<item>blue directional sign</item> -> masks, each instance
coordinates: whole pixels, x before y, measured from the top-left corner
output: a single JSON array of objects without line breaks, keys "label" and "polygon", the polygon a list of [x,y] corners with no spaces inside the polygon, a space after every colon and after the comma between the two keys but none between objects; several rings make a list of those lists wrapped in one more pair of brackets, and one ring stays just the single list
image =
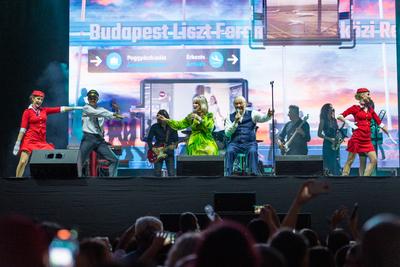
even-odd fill
[{"label": "blue directional sign", "polygon": [[89,72],[126,72],[130,73],[147,72],[240,72],[240,49],[148,49],[146,50],[142,49],[124,48],[122,49],[90,49],[88,57],[88,68]]}]

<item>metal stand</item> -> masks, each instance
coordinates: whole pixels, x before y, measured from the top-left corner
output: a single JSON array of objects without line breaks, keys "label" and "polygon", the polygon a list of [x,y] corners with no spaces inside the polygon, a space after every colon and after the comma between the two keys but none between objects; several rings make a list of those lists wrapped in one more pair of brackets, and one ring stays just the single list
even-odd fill
[{"label": "metal stand", "polygon": [[272,103],[271,107],[273,112],[272,115],[272,153],[272,175],[275,175],[275,119],[274,98],[274,81],[270,81],[271,91],[272,96],[271,99]]}]

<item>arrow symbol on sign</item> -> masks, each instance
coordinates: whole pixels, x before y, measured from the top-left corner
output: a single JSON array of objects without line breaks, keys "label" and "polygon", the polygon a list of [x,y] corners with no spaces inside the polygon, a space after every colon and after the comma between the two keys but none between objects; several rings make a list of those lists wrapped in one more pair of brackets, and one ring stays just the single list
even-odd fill
[{"label": "arrow symbol on sign", "polygon": [[90,62],[91,63],[93,63],[97,68],[102,62],[102,61],[100,57],[98,56],[96,56],[95,59],[91,59]]},{"label": "arrow symbol on sign", "polygon": [[232,64],[235,65],[238,60],[238,58],[234,55],[236,54],[232,54],[232,57],[227,59],[227,61],[232,61]]}]

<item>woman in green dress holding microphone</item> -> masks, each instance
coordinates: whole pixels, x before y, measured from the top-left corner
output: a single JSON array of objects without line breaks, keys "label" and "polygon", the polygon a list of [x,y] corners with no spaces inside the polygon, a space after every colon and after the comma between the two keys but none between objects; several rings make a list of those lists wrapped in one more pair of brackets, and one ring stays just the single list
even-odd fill
[{"label": "woman in green dress holding microphone", "polygon": [[193,112],[188,115],[182,120],[179,121],[175,120],[168,119],[161,115],[158,115],[157,118],[163,121],[166,121],[169,126],[175,130],[181,130],[190,127],[192,132],[188,140],[187,145],[187,151],[188,155],[218,155],[218,148],[216,143],[212,135],[212,132],[214,128],[214,123],[213,114],[208,112],[208,106],[206,98],[203,96],[196,96],[193,100]]}]

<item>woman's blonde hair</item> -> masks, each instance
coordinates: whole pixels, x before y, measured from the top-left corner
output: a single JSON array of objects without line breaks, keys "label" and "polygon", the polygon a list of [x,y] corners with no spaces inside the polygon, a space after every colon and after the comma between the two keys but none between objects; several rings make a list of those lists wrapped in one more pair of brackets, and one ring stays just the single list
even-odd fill
[{"label": "woman's blonde hair", "polygon": [[204,96],[200,95],[201,96],[197,96],[193,98],[193,102],[198,102],[200,106],[200,110],[203,115],[207,114],[208,112],[208,104],[207,100]]},{"label": "woman's blonde hair", "polygon": [[364,94],[368,94],[370,92],[364,92],[360,93],[356,93],[355,96],[354,96],[357,101],[358,99],[358,101],[362,99],[362,95]]}]

